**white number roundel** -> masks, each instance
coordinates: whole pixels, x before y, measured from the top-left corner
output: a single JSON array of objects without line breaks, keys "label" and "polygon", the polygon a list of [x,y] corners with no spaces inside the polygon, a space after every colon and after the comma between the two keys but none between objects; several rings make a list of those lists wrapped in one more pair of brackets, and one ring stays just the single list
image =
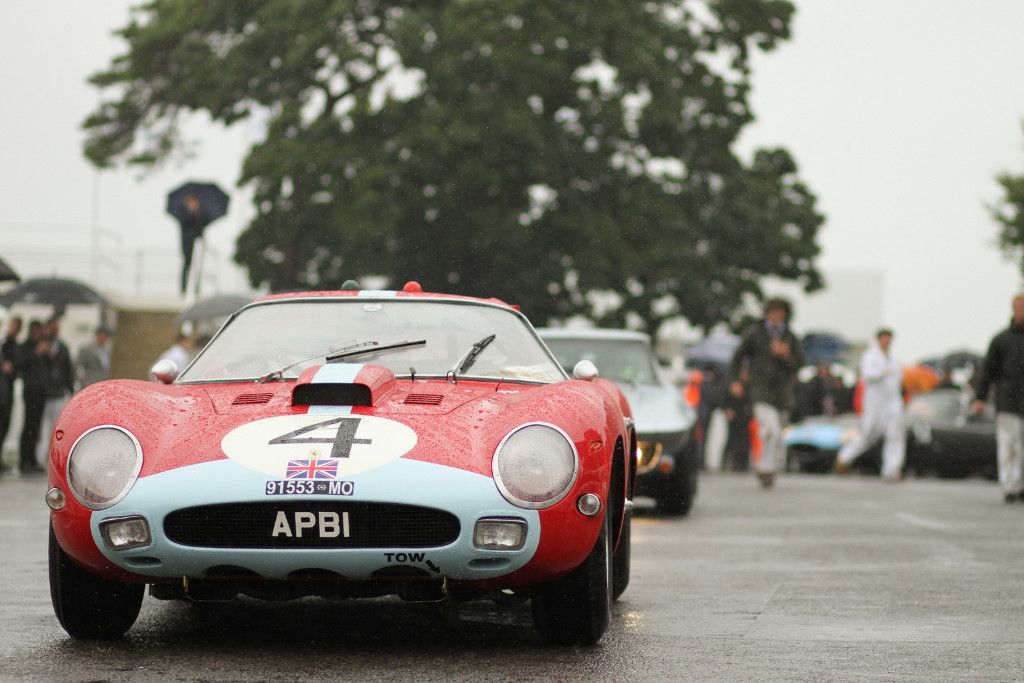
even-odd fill
[{"label": "white number roundel", "polygon": [[415,446],[418,437],[410,427],[395,421],[372,416],[312,414],[297,414],[267,418],[239,426],[224,437],[220,446],[228,458],[248,468],[278,479],[293,478],[332,479],[369,470],[401,457]]}]

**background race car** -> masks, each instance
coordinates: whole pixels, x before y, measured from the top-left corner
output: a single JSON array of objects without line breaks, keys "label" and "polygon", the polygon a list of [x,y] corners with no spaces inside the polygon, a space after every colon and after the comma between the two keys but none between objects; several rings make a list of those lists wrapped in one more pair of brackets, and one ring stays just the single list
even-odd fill
[{"label": "background race car", "polygon": [[563,366],[568,369],[585,360],[593,362],[602,376],[615,382],[628,400],[634,415],[638,442],[638,467],[637,494],[655,497],[658,511],[670,514],[687,514],[696,498],[699,473],[699,453],[693,432],[697,414],[684,400],[679,390],[663,375],[652,349],[649,336],[640,332],[605,329],[562,329],[542,328],[538,332]]}]

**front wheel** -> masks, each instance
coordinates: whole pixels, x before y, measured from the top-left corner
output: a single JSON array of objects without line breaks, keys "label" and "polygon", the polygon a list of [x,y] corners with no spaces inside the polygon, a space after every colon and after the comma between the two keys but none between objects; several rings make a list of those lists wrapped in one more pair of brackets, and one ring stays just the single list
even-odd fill
[{"label": "front wheel", "polygon": [[631,526],[632,510],[627,508],[624,515],[622,528],[618,545],[613,554],[612,565],[613,574],[612,581],[612,600],[617,600],[627,588],[630,578],[631,544]]},{"label": "front wheel", "polygon": [[582,564],[566,576],[538,587],[532,600],[533,619],[538,630],[546,640],[562,645],[591,645],[599,641],[610,623],[612,595],[612,578],[611,525],[607,512],[595,545]]},{"label": "front wheel", "polygon": [[134,623],[140,611],[145,588],[144,584],[128,584],[106,580],[80,567],[59,545],[51,524],[49,532],[49,575],[51,598],[55,613],[60,623],[67,633],[76,639],[112,639],[121,637]]}]

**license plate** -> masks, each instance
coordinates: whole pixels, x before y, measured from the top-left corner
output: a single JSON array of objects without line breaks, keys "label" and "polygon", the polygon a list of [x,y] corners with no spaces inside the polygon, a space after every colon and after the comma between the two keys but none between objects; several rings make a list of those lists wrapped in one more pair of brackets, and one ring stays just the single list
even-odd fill
[{"label": "license plate", "polygon": [[303,538],[304,536],[311,537],[327,538],[350,537],[350,525],[349,512],[320,511],[316,512],[308,511],[297,511],[291,512],[277,511],[272,531],[272,537]]},{"label": "license plate", "polygon": [[354,482],[348,481],[277,480],[266,482],[265,495],[321,495],[350,496],[354,495]]}]

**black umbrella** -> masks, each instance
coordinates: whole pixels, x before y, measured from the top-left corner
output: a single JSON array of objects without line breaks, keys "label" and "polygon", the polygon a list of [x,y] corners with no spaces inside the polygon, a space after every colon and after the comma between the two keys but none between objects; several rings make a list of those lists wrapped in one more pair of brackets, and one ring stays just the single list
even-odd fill
[{"label": "black umbrella", "polygon": [[59,310],[70,304],[95,304],[106,306],[107,302],[103,296],[85,284],[74,280],[54,278],[33,278],[20,283],[0,296],[0,303],[8,308],[17,303],[25,303],[51,305]]},{"label": "black umbrella", "polygon": [[251,297],[240,295],[216,295],[199,300],[181,312],[175,320],[179,323],[190,321],[195,322],[210,321],[229,316],[245,305],[252,301]]},{"label": "black umbrella", "polygon": [[[201,223],[203,227],[226,214],[229,202],[229,196],[215,184],[191,181],[182,185],[168,194],[166,211],[183,224],[192,221]],[[198,211],[188,206],[188,197],[194,197],[198,204]]]},{"label": "black umbrella", "polygon": [[20,281],[20,277],[7,262],[0,258],[0,282]]}]

